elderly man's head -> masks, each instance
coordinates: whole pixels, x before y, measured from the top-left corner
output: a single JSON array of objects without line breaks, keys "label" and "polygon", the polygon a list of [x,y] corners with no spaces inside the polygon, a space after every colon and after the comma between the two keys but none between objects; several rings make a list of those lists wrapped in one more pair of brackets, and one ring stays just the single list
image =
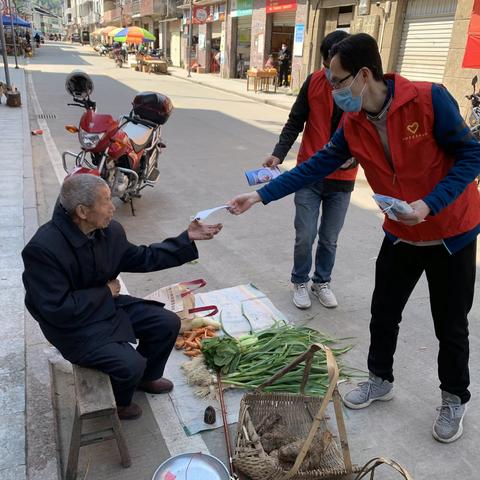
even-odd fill
[{"label": "elderly man's head", "polygon": [[106,228],[112,219],[115,208],[111,200],[111,193],[109,188],[105,181],[99,177],[88,174],[79,174],[68,178],[64,181],[61,188],[59,200],[62,206],[67,212],[82,231],[83,233],[87,234],[99,228]]}]

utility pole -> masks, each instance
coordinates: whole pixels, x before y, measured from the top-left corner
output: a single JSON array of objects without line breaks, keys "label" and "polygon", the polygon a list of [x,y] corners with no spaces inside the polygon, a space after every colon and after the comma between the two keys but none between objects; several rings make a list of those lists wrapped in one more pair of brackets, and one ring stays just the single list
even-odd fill
[{"label": "utility pole", "polygon": [[12,32],[13,44],[14,50],[15,64],[15,68],[18,69],[19,68],[18,63],[17,53],[16,40],[16,33],[14,29],[13,13],[10,0],[8,0],[8,9],[10,13],[11,26]]},{"label": "utility pole", "polygon": [[3,14],[4,6],[3,1],[0,0],[0,10],[1,14],[0,27],[0,41],[1,43],[3,60],[5,73],[5,78],[7,86],[7,90],[11,91],[11,85],[8,64],[8,60],[6,50],[6,44],[4,31],[3,20]]},{"label": "utility pole", "polygon": [[190,17],[189,28],[188,49],[188,56],[187,54],[188,62],[188,73],[187,77],[191,77],[191,58],[193,39],[193,0],[190,0]]}]

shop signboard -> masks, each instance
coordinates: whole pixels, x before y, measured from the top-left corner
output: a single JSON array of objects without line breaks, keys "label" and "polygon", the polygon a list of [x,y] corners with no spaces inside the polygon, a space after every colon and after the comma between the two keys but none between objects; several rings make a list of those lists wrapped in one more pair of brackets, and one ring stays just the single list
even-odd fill
[{"label": "shop signboard", "polygon": [[208,17],[207,7],[201,6],[194,6],[193,11],[193,23],[196,24],[205,24]]},{"label": "shop signboard", "polygon": [[303,48],[305,29],[305,25],[303,24],[296,24],[295,27],[294,39],[293,52],[293,56],[301,57],[303,54]]},{"label": "shop signboard", "polygon": [[203,7],[201,8],[205,8],[206,12],[207,12],[206,23],[210,23],[216,21],[224,21],[225,19],[225,4],[215,4],[217,5],[212,5]]},{"label": "shop signboard", "polygon": [[224,21],[225,19],[225,4],[217,4],[212,6],[210,6],[213,18],[211,21]]},{"label": "shop signboard", "polygon": [[252,15],[253,9],[253,0],[232,0],[231,5],[231,16],[236,17]]},{"label": "shop signboard", "polygon": [[266,0],[266,13],[273,13],[291,11],[296,11],[297,7],[297,3],[296,0]]}]

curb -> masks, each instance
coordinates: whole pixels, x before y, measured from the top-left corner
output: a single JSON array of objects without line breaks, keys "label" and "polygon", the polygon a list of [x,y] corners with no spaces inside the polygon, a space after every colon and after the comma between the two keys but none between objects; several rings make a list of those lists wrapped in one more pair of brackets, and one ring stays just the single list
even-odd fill
[{"label": "curb", "polygon": [[249,99],[255,102],[262,103],[289,111],[291,110],[291,106],[286,106],[273,100],[264,99],[258,98],[245,94],[238,92],[222,87],[215,86],[203,81],[190,78],[184,77],[176,73],[169,72],[170,76],[186,81],[214,89],[220,91],[231,94],[236,95],[240,97]]},{"label": "curb", "polygon": [[[25,385],[26,403],[26,459],[27,479],[32,480],[58,480],[61,476],[57,448],[57,441],[53,398],[52,379],[50,375],[48,352],[49,344],[44,337],[37,323],[25,308],[24,312],[25,324],[25,347],[26,369]],[[34,174],[29,115],[29,95],[27,78],[28,74],[28,63],[22,67],[24,77],[25,87],[23,102],[23,124],[24,130],[23,163],[24,167],[23,182],[24,244],[28,242],[38,228],[37,196]]]}]

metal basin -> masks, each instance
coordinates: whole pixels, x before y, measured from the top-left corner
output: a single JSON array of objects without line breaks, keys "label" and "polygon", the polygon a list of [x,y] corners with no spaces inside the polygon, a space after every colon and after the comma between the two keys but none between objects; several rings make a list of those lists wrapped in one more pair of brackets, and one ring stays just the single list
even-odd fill
[{"label": "metal basin", "polygon": [[200,453],[185,453],[170,458],[160,465],[154,474],[152,480],[230,480],[229,472],[226,467],[220,460],[213,456]]}]

